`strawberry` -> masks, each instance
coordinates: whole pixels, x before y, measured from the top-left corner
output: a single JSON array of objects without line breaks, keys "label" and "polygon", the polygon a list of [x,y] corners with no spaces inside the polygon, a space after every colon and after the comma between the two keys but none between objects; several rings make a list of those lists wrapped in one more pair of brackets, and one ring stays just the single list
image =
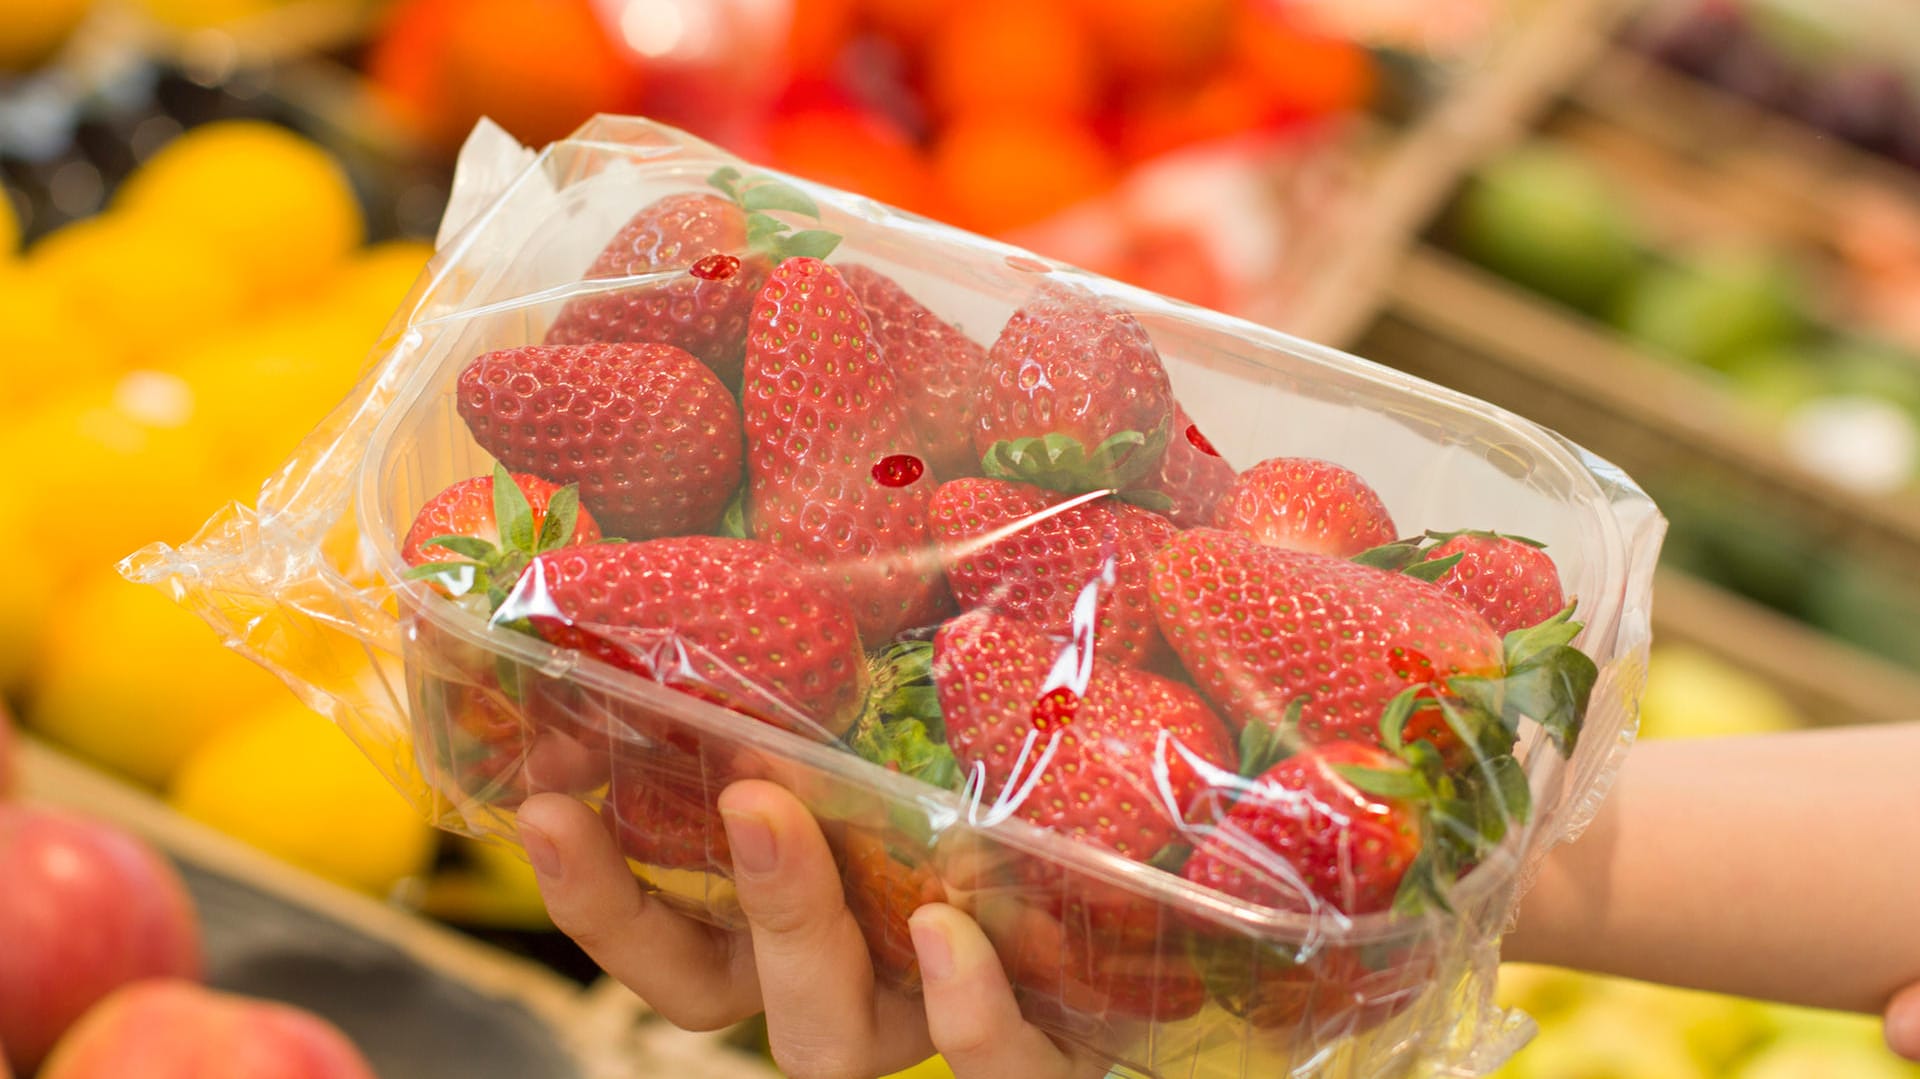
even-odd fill
[{"label": "strawberry", "polygon": [[[1310,745],[1345,740],[1381,743],[1380,718],[1389,701],[1409,686],[1440,692],[1458,675],[1498,677],[1503,669],[1502,637],[1464,603],[1415,578],[1336,557],[1269,546],[1247,536],[1215,529],[1197,529],[1177,534],[1154,558],[1149,585],[1163,635],[1199,685],[1238,729],[1254,719],[1278,727],[1298,700],[1297,736]],[[1460,741],[1436,709],[1414,710],[1403,739],[1426,739],[1442,750],[1459,749]]]},{"label": "strawberry", "polygon": [[[1062,635],[1089,632],[1099,657],[1131,666],[1147,666],[1166,655],[1146,588],[1151,555],[1175,532],[1173,524],[1157,513],[1110,498],[1087,495],[1072,497],[1029,484],[970,477],[942,484],[932,499],[932,533],[939,542],[948,582],[962,609],[990,608]],[[1075,608],[1091,589],[1098,605],[1081,615]],[[1091,617],[1091,625],[1076,626],[1076,616]]]},{"label": "strawberry", "polygon": [[1206,788],[1209,769],[1232,773],[1237,757],[1225,726],[1193,689],[1160,676],[1106,662],[1014,618],[976,610],[945,624],[934,638],[933,672],[948,739],[964,774],[981,768],[985,799],[1001,799],[1017,814],[1053,831],[1147,862],[1177,838],[1184,816]]},{"label": "strawberry", "polygon": [[1462,532],[1445,539],[1425,554],[1425,561],[1438,562],[1459,555],[1459,560],[1433,581],[1438,588],[1462,599],[1490,622],[1496,631],[1503,634],[1544,622],[1567,605],[1558,571],[1552,559],[1534,542],[1490,533]]},{"label": "strawberry", "polygon": [[921,440],[929,466],[936,475],[948,479],[979,474],[980,459],[973,447],[970,425],[974,403],[974,391],[986,361],[986,349],[918,302],[890,277],[863,265],[844,265],[839,270],[868,317],[874,342],[895,377],[909,422]]},{"label": "strawberry", "polygon": [[868,680],[852,608],[839,591],[764,542],[719,537],[689,536],[572,546],[536,557],[494,617],[504,623],[525,622],[535,634],[558,646],[573,649],[686,694],[699,697],[787,729],[839,737],[859,713]]},{"label": "strawberry", "polygon": [[618,290],[597,290],[567,302],[544,338],[548,345],[574,345],[603,342],[659,343],[677,346],[699,358],[731,389],[739,384],[749,310],[772,265],[791,254],[827,255],[837,237],[815,230],[787,234],[786,225],[764,211],[783,210],[818,218],[818,209],[802,192],[783,184],[743,177],[729,167],[708,178],[716,192],[686,192],[667,196],[641,209],[610,241],[585,274],[589,281],[635,277],[633,286]]},{"label": "strawberry", "polygon": [[1323,943],[1303,954],[1235,937],[1202,949],[1201,969],[1211,995],[1229,1013],[1264,1031],[1280,1031],[1304,1038],[1312,1044],[1326,1044],[1371,1028],[1412,1006],[1434,982],[1437,972],[1432,954],[1424,948],[1376,944],[1360,947]]},{"label": "strawberry", "polygon": [[1208,526],[1213,523],[1217,504],[1235,481],[1236,471],[1218,452],[1177,401],[1174,408],[1173,429],[1160,464],[1143,484],[1143,489],[1158,494],[1167,500],[1163,513],[1180,529]]},{"label": "strawberry", "polygon": [[1151,475],[1164,454],[1173,420],[1173,399],[1166,371],[1146,330],[1132,314],[1078,286],[1049,281],[1008,320],[991,348],[976,392],[973,443],[986,475],[1021,480],[1068,492],[1126,489]]},{"label": "strawberry", "polygon": [[699,756],[665,747],[625,756],[613,771],[602,813],[624,855],[635,861],[660,868],[688,869],[726,873],[731,872],[731,854],[716,802],[724,784],[707,780]]},{"label": "strawberry", "polygon": [[1423,828],[1419,807],[1410,800],[1372,794],[1358,769],[1403,778],[1411,773],[1398,757],[1376,746],[1359,742],[1337,742],[1308,748],[1277,763],[1245,787],[1225,815],[1187,861],[1182,873],[1188,880],[1252,902],[1288,910],[1309,911],[1328,905],[1346,915],[1373,913],[1391,908],[1404,878],[1422,850]]},{"label": "strawberry", "polygon": [[1295,550],[1346,557],[1395,540],[1394,523],[1378,494],[1355,473],[1331,462],[1308,458],[1272,458],[1243,471],[1219,501],[1213,521],[1216,527],[1249,535],[1263,543]]},{"label": "strawberry", "polygon": [[494,473],[459,481],[433,496],[419,511],[402,541],[401,557],[412,569],[408,577],[433,580],[439,589],[455,594],[484,593],[490,585],[509,589],[528,559],[540,552],[577,542],[588,543],[601,539],[600,528],[590,513],[578,508],[578,491],[529,474],[509,474],[497,464]]},{"label": "strawberry", "polygon": [[879,979],[896,989],[917,989],[921,978],[910,933],[909,916],[922,905],[948,901],[945,886],[930,865],[918,859],[892,852],[885,840],[869,832],[849,830],[839,859],[847,905],[860,927]]},{"label": "strawberry", "polygon": [[635,540],[715,529],[742,474],[742,429],[738,406],[717,377],[685,351],[665,344],[529,345],[485,353],[469,363],[457,380],[457,407],[477,442],[509,467],[579,484],[583,499],[610,529]]},{"label": "strawberry", "polygon": [[927,552],[929,507],[935,482],[925,467],[924,451],[907,420],[894,377],[875,347],[867,318],[837,270],[816,259],[791,258],[775,269],[754,305],[742,393],[748,449],[747,525],[753,535],[810,563],[826,567],[856,604],[862,638],[876,647],[908,628],[931,625],[951,609],[944,580]]}]

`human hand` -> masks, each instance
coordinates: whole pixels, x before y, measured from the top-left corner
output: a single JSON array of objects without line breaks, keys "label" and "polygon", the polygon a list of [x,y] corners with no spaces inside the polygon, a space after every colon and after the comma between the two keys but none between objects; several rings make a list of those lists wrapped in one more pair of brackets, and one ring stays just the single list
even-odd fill
[{"label": "human hand", "polygon": [[1899,991],[1889,1003],[1884,1014],[1884,1031],[1887,1044],[1896,1054],[1913,1061],[1920,1062],[1920,982]]},{"label": "human hand", "polygon": [[775,1062],[794,1079],[865,1079],[898,1071],[939,1051],[960,1079],[1017,1075],[1036,1079],[1073,1079],[1104,1074],[1104,1067],[1061,1049],[1022,1017],[998,958],[979,926],[955,908],[940,903],[923,906],[911,918],[912,937],[921,970],[923,1000],[876,984],[865,940],[847,905],[831,851],[816,821],[790,793],[773,783],[749,779],[730,786],[718,800],[734,862],[734,881],[750,931],[732,932],[695,922],[644,893],[601,821],[584,803],[559,794],[531,796],[519,810],[518,829],[554,923],[606,970],[673,1024],[692,1030],[719,1029],[764,1011]]}]

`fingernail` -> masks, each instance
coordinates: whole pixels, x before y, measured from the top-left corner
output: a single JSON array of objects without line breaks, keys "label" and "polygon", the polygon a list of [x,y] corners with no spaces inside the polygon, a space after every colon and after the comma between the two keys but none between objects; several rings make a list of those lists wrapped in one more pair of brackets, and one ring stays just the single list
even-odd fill
[{"label": "fingernail", "polygon": [[557,849],[550,837],[536,827],[523,822],[518,824],[518,832],[521,844],[533,869],[538,876],[549,881],[557,881],[561,875],[561,864]]},{"label": "fingernail", "polygon": [[942,981],[952,976],[954,966],[951,942],[943,929],[929,920],[910,921],[910,931],[923,977],[930,981]]},{"label": "fingernail", "polygon": [[778,856],[774,836],[769,822],[763,817],[749,812],[723,810],[722,814],[734,864],[738,871],[757,876],[770,874],[777,868]]},{"label": "fingernail", "polygon": [[1887,1018],[1883,1034],[1888,1046],[1901,1056],[1920,1060],[1920,1007],[1901,1008],[1896,1006]]}]

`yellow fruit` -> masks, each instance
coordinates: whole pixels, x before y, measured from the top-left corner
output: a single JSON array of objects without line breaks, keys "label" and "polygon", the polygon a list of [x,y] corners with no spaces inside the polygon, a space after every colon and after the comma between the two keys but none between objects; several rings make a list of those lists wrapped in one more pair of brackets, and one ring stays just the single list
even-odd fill
[{"label": "yellow fruit", "polygon": [[954,1079],[954,1073],[941,1056],[935,1056],[909,1068],[893,1074],[885,1079]]},{"label": "yellow fruit", "polygon": [[425,871],[434,850],[433,832],[343,733],[324,718],[291,701],[227,729],[203,745],[185,761],[170,788],[170,800],[182,812],[319,875],[377,895],[387,895],[402,882]]},{"label": "yellow fruit", "polygon": [[427,914],[462,926],[534,930],[552,928],[534,873],[521,855],[505,845],[456,837],[454,841],[463,855],[466,864],[436,873],[427,885],[421,907]]},{"label": "yellow fruit", "polygon": [[225,25],[262,14],[277,5],[271,0],[138,0],[138,5],[150,17],[161,24],[178,29],[200,29]]},{"label": "yellow fruit", "polygon": [[283,127],[259,121],[221,121],[191,129],[160,149],[124,182],[113,203],[115,210],[144,217],[180,223],[203,234],[240,271],[256,299],[289,299],[323,281],[360,242],[364,228],[360,206],[344,170],[323,148]]},{"label": "yellow fruit", "polygon": [[395,315],[433,254],[433,245],[424,242],[401,240],[373,245],[356,254],[342,270],[323,299],[323,304],[365,337],[363,351],[371,346]]},{"label": "yellow fruit", "polygon": [[1676,1032],[1634,1009],[1601,1000],[1575,1009],[1542,1026],[1540,1035],[1505,1067],[1494,1073],[1495,1079],[1710,1079],[1712,1073],[1696,1060]]},{"label": "yellow fruit", "polygon": [[6,581],[0,585],[0,697],[13,696],[23,689],[33,668],[45,622],[54,605],[56,590],[53,570],[45,550],[28,537],[26,523],[31,508],[13,487],[0,486],[0,564],[8,567]]},{"label": "yellow fruit", "polygon": [[0,265],[0,357],[6,357],[7,399],[0,403],[0,414],[16,413],[37,406],[64,390],[110,374],[119,364],[118,354],[100,337],[93,319],[70,309],[66,292],[50,280],[11,263]]},{"label": "yellow fruit", "polygon": [[17,253],[20,241],[21,229],[12,199],[6,196],[4,189],[0,189],[0,262],[7,260]]},{"label": "yellow fruit", "polygon": [[162,785],[186,756],[213,734],[287,694],[283,686],[263,670],[222,646],[208,625],[154,589],[130,583],[103,570],[61,590],[45,616],[47,636],[24,718],[27,724],[82,755],[149,785]]},{"label": "yellow fruit", "polygon": [[80,311],[91,328],[110,344],[123,365],[147,364],[180,342],[222,328],[238,317],[249,296],[245,270],[187,222],[165,214],[143,217],[109,213],[66,226],[37,243],[28,253],[25,266],[32,275],[66,295],[67,309]]},{"label": "yellow fruit", "polygon": [[0,71],[25,71],[52,56],[87,15],[91,5],[90,0],[17,0],[6,5],[4,17],[0,17]]},{"label": "yellow fruit", "polygon": [[1789,702],[1759,678],[1709,654],[1690,647],[1669,645],[1655,649],[1649,660],[1647,683],[1641,706],[1641,736],[1648,738],[1691,738],[1779,732],[1806,725],[1804,719]]}]

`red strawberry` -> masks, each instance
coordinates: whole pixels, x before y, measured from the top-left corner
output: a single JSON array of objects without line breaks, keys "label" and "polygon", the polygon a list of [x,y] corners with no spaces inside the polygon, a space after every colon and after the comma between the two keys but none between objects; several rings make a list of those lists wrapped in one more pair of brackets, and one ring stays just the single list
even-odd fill
[{"label": "red strawberry", "polygon": [[536,634],[556,645],[574,649],[672,688],[788,729],[839,737],[858,716],[868,680],[853,611],[839,591],[765,543],[720,537],[688,536],[638,542],[590,544],[547,553],[535,560],[495,616],[503,621],[527,618]]},{"label": "red strawberry", "polygon": [[1164,495],[1171,503],[1164,513],[1179,528],[1205,527],[1213,523],[1217,504],[1235,481],[1236,471],[1218,452],[1176,401],[1171,436],[1159,465],[1143,485],[1143,489]]},{"label": "red strawberry", "polygon": [[[661,343],[676,346],[698,357],[729,386],[738,385],[750,306],[768,271],[767,260],[749,251],[747,240],[748,213],[737,203],[715,192],[670,195],[640,210],[611,240],[586,273],[588,280],[628,277],[643,278],[639,284],[617,291],[598,291],[568,302],[545,337],[546,344],[573,345],[601,342]],[[702,264],[708,268],[702,273],[688,272]]]},{"label": "red strawberry", "polygon": [[[401,558],[412,568],[431,564],[446,568],[417,572],[409,576],[433,578],[443,587],[464,583],[459,567],[507,573],[497,584],[509,588],[527,559],[543,550],[602,538],[592,514],[577,508],[577,492],[534,475],[514,473],[511,484],[496,489],[497,480],[508,473],[496,466],[496,473],[459,481],[429,499],[417,514],[402,542]],[[549,525],[549,508],[556,505],[560,508]],[[485,583],[477,580],[466,582],[484,589]]]},{"label": "red strawberry", "polygon": [[1151,476],[1164,454],[1173,420],[1173,400],[1168,378],[1154,344],[1134,315],[1077,286],[1049,281],[1009,319],[991,348],[976,397],[972,440],[987,475],[1032,482],[1067,492],[1128,488]]},{"label": "red strawberry", "polygon": [[474,359],[458,377],[457,408],[479,444],[510,467],[580,484],[582,498],[612,530],[634,539],[708,531],[717,525],[742,476],[741,420],[736,403],[714,374],[681,349],[664,344],[532,345],[486,353]]},{"label": "red strawberry", "polygon": [[905,411],[925,450],[928,465],[937,476],[951,479],[979,474],[981,460],[973,447],[970,427],[976,386],[986,362],[986,349],[914,299],[898,283],[878,271],[862,265],[845,265],[839,269],[868,317],[874,342],[893,374],[903,398]]},{"label": "red strawberry", "polygon": [[1364,947],[1324,944],[1304,955],[1234,937],[1203,947],[1201,966],[1209,991],[1225,1010],[1260,1030],[1285,1032],[1314,1044],[1326,1044],[1376,1026],[1415,1003],[1434,981],[1436,970],[1432,955],[1421,949],[1375,944]]},{"label": "red strawberry", "polygon": [[920,984],[919,968],[910,933],[909,918],[922,905],[948,901],[945,886],[930,865],[909,857],[895,856],[883,839],[871,833],[855,830],[848,833],[840,861],[847,905],[861,929],[876,971],[883,983],[910,991]]},{"label": "red strawberry", "polygon": [[1459,597],[1481,614],[1502,634],[1537,625],[1556,614],[1567,605],[1557,568],[1545,551],[1528,542],[1488,533],[1460,533],[1433,548],[1424,558],[1431,562],[1459,555],[1461,559],[1433,581],[1441,590]]},{"label": "red strawberry", "polygon": [[1182,874],[1189,880],[1239,898],[1282,909],[1308,911],[1326,904],[1347,915],[1384,911],[1392,905],[1403,878],[1423,846],[1419,806],[1411,801],[1372,794],[1342,771],[1350,767],[1408,777],[1412,775],[1400,759],[1382,749],[1356,741],[1314,746],[1281,761],[1247,785],[1226,815],[1187,861]]},{"label": "red strawberry", "polygon": [[731,873],[731,855],[716,800],[724,785],[705,776],[699,756],[668,748],[625,756],[613,772],[603,813],[622,851],[633,860],[656,867]]},{"label": "red strawberry", "polygon": [[[1068,496],[1029,484],[971,477],[945,483],[934,493],[931,531],[940,544],[948,581],[962,609],[986,607],[1064,636],[1088,632],[1101,659],[1134,666],[1146,666],[1166,655],[1146,588],[1151,555],[1176,531],[1172,523],[1156,513],[1108,497]],[[1098,601],[1090,627],[1075,626],[1076,606],[1088,588],[1097,589]]]},{"label": "red strawberry", "polygon": [[1146,862],[1178,837],[1183,817],[1208,787],[1207,768],[1232,773],[1238,755],[1225,727],[1201,698],[1189,687],[1150,673],[1107,663],[1018,620],[977,610],[947,623],[936,636],[932,666],[948,740],[964,774],[982,767],[986,800],[1005,799],[1021,816],[1051,830]]},{"label": "red strawberry", "polygon": [[1214,519],[1215,526],[1251,536],[1263,543],[1295,550],[1345,557],[1395,540],[1394,523],[1379,495],[1356,474],[1336,464],[1311,458],[1272,458],[1243,471],[1218,503]]},{"label": "red strawberry", "polygon": [[825,566],[856,603],[862,638],[875,647],[905,629],[933,624],[951,609],[945,583],[929,552],[928,517],[935,480],[926,469],[924,451],[907,420],[897,384],[873,343],[869,322],[838,271],[817,259],[791,258],[776,268],[754,306],[742,394],[748,450],[747,522],[753,536],[794,554],[804,562]]},{"label": "red strawberry", "polygon": [[[1414,578],[1335,557],[1268,546],[1246,536],[1211,528],[1178,533],[1155,557],[1149,583],[1163,635],[1197,682],[1237,729],[1254,720],[1281,726],[1291,704],[1299,700],[1298,737],[1311,744],[1349,740],[1380,744],[1379,720],[1387,702],[1409,686],[1438,688],[1457,675],[1499,676],[1503,668],[1502,637],[1464,603]],[[1459,741],[1437,709],[1416,709],[1402,734],[1406,741],[1426,739],[1445,752],[1459,748]]]}]

